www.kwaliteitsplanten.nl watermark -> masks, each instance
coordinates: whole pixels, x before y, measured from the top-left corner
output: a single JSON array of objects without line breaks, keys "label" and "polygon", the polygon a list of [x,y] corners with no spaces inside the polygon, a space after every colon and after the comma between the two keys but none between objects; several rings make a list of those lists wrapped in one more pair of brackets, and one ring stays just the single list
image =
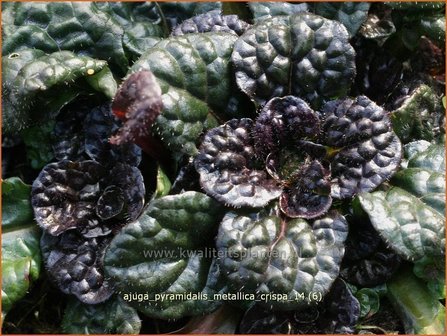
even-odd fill
[{"label": "www.kwaliteitsplanten.nl watermark", "polygon": [[249,249],[237,251],[230,249],[219,250],[214,248],[203,248],[195,250],[179,248],[161,248],[163,249],[145,250],[147,249],[141,251],[145,259],[182,259],[194,257],[213,258],[226,258],[228,257],[232,259],[259,258],[287,258],[287,251],[276,249]]}]

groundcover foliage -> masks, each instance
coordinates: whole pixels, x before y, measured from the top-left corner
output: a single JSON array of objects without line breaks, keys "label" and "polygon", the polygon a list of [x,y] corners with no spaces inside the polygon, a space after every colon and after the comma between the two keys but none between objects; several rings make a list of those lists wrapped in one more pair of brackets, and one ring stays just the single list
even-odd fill
[{"label": "groundcover foliage", "polygon": [[2,327],[4,333],[283,333],[444,333],[445,303],[445,7],[444,3],[260,3],[52,2],[2,3]]}]

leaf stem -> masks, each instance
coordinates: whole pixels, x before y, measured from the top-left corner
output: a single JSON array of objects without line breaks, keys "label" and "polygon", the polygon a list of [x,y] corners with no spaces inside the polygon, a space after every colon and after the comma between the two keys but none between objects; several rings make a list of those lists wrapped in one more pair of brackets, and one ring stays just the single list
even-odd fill
[{"label": "leaf stem", "polygon": [[388,291],[387,296],[393,306],[402,319],[406,333],[411,334],[445,334],[445,308],[429,290],[424,282],[416,277],[408,265],[401,268],[391,280],[387,284]]}]

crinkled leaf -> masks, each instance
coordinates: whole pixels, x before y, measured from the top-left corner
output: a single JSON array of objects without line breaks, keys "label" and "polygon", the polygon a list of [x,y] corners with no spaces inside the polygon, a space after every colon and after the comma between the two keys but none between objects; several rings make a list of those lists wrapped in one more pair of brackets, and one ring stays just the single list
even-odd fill
[{"label": "crinkled leaf", "polygon": [[25,144],[26,148],[26,152],[28,160],[32,168],[37,169],[41,169],[54,158],[52,147],[52,139],[51,135],[55,124],[54,120],[53,120],[43,125],[35,126],[26,129],[21,132],[22,138]]},{"label": "crinkled leaf", "polygon": [[355,293],[355,296],[358,300],[360,304],[360,318],[365,319],[370,317],[379,311],[380,305],[380,300],[379,296],[375,290],[368,288],[363,288]]},{"label": "crinkled leaf", "polygon": [[105,250],[111,239],[111,236],[105,236],[93,238],[86,238],[82,236],[75,230],[70,230],[57,236],[53,236],[47,233],[43,233],[40,243],[42,254],[49,279],[64,293],[74,295],[82,302],[88,304],[96,304],[105,301],[113,294],[114,290],[113,286],[107,278],[105,278],[103,268],[103,259]]},{"label": "crinkled leaf", "polygon": [[289,186],[285,188],[280,198],[280,206],[282,211],[289,217],[295,218],[299,217],[304,218],[315,218],[327,212],[332,204],[331,192],[330,173],[328,169],[324,168],[322,164],[315,159],[307,164],[305,164],[295,173],[289,182]]},{"label": "crinkled leaf", "polygon": [[341,96],[345,96],[355,75],[355,53],[348,41],[348,34],[345,27],[338,22],[330,20],[311,14],[297,14],[289,16],[279,16],[264,20],[247,30],[235,43],[232,58],[235,68],[237,85],[257,103],[261,105],[273,97],[291,94],[304,99],[309,102],[312,107],[319,107],[327,100]]},{"label": "crinkled leaf", "polygon": [[332,334],[336,333],[349,334],[354,332],[354,329],[359,318],[360,308],[359,302],[353,295],[344,281],[337,278],[332,286],[330,291],[321,303],[316,307],[311,306],[302,311],[281,312],[263,308],[257,304],[248,309],[243,318],[240,325],[240,332],[250,334]]},{"label": "crinkled leaf", "polygon": [[86,56],[79,56],[67,51],[57,52],[34,59],[23,65],[24,61],[21,57],[4,57],[2,63],[4,68],[18,69],[13,63],[17,61],[22,66],[19,71],[6,71],[11,77],[3,77],[3,100],[5,104],[3,111],[3,127],[6,132],[13,132],[28,127],[31,123],[55,117],[61,108],[85,90],[89,91],[98,89],[107,94],[113,94],[116,84],[113,77],[108,77],[104,80],[92,80],[92,86],[90,90],[83,79],[94,75],[108,67],[105,61],[96,60]]},{"label": "crinkled leaf", "polygon": [[111,144],[109,139],[119,128],[123,124],[119,119],[112,114],[110,103],[101,104],[93,107],[87,102],[81,100],[73,103],[63,109],[57,118],[53,133],[53,149],[55,157],[59,160],[63,160],[68,159],[74,161],[81,161],[88,158],[97,161],[102,164],[109,167],[114,166],[117,162],[124,163],[134,166],[138,166],[141,161],[141,150],[137,145],[130,143],[124,143],[119,145]]},{"label": "crinkled leaf", "polygon": [[[191,191],[181,194],[162,197],[154,200],[138,220],[128,225],[113,239],[105,258],[105,265],[107,274],[117,286],[122,297],[139,310],[152,317],[166,319],[175,319],[185,316],[202,314],[216,309],[220,302],[212,302],[212,295],[222,290],[223,284],[219,281],[220,269],[203,250],[212,238],[223,213],[222,207],[210,197],[200,193]],[[170,295],[186,293],[206,294],[209,300],[205,300],[202,296],[195,298],[174,299]],[[129,294],[134,293],[147,293],[148,297],[142,302],[131,300]],[[166,294],[165,300],[156,299],[156,294]]]},{"label": "crinkled leaf", "polygon": [[[143,206],[145,190],[141,173],[137,168],[124,164],[118,163],[110,170],[95,161],[75,161],[64,160],[59,162],[48,164],[41,172],[33,184],[32,193],[32,203],[36,220],[40,226],[52,235],[58,235],[70,229],[76,229],[87,237],[94,237],[109,234],[116,225],[122,225],[126,220],[130,221],[136,219],[140,213]],[[117,217],[111,222],[102,221],[111,217]],[[109,186],[113,186],[116,190],[111,195]],[[119,218],[120,213],[126,218]]]},{"label": "crinkled leaf", "polygon": [[409,155],[408,159],[408,163],[407,167],[412,168],[418,168],[430,170],[440,173],[445,173],[445,144],[434,144],[424,149],[424,147],[419,147],[416,151]]},{"label": "crinkled leaf", "polygon": [[444,254],[445,248],[445,218],[437,211],[412,194],[398,187],[392,187],[387,192],[377,191],[369,194],[365,193],[359,195],[358,198],[363,209],[367,212],[374,227],[385,241],[398,253],[407,259],[412,260],[418,260],[425,256],[440,256]]},{"label": "crinkled leaf", "polygon": [[334,198],[349,198],[360,192],[371,191],[392,176],[398,168],[401,160],[402,148],[400,141],[393,131],[387,112],[364,96],[359,96],[354,100],[348,99],[332,101],[326,104],[322,111],[324,118],[322,129],[324,136],[323,140],[326,145],[339,148],[331,161],[332,177],[332,188],[331,193]]},{"label": "crinkled leaf", "polygon": [[[230,292],[236,293],[241,291],[250,294],[254,294],[256,299],[261,299],[260,294],[275,293],[283,295],[288,298],[281,297],[277,300],[260,301],[261,305],[279,310],[287,310],[302,309],[317,302],[312,297],[311,292],[318,293],[321,299],[329,290],[333,282],[338,275],[340,263],[344,253],[344,244],[347,234],[347,223],[344,217],[334,211],[323,217],[316,220],[311,224],[303,219],[293,219],[287,221],[274,216],[267,216],[263,217],[239,215],[233,212],[227,213],[221,224],[217,238],[218,260],[227,281]],[[300,297],[300,293],[304,293],[304,297]]]},{"label": "crinkled leaf", "polygon": [[245,206],[258,207],[264,206],[270,201],[278,197],[282,190],[275,181],[268,176],[267,172],[256,167],[254,144],[250,133],[254,125],[251,119],[244,118],[242,119],[234,119],[221,126],[215,128],[207,132],[201,144],[200,151],[195,160],[195,166],[200,176],[200,182],[203,189],[210,195],[222,202],[237,207]]},{"label": "crinkled leaf", "polygon": [[444,116],[444,112],[440,105],[439,99],[432,88],[424,84],[422,84],[410,93],[403,101],[402,105],[391,113],[391,118],[394,130],[404,144],[414,139],[422,139],[430,141],[434,139],[440,132],[440,125]]},{"label": "crinkled leaf", "polygon": [[279,2],[249,2],[248,5],[253,14],[255,22],[258,22],[262,20],[267,19],[274,16],[285,15],[289,15],[308,11],[308,4],[304,3],[297,4],[293,3]]},{"label": "crinkled leaf", "polygon": [[314,9],[315,13],[326,18],[336,20],[342,23],[347,29],[351,37],[354,36],[363,23],[367,18],[368,13],[370,5],[370,3],[366,2],[341,2],[337,3],[329,2],[317,2]]},{"label": "crinkled leaf", "polygon": [[445,146],[434,144],[424,150],[414,154],[409,158],[406,169],[400,171],[392,178],[392,183],[407,191],[415,196],[421,201],[439,212],[443,217],[445,213]]},{"label": "crinkled leaf", "polygon": [[237,90],[233,84],[229,60],[236,38],[235,34],[223,33],[201,33],[167,38],[146,52],[131,68],[131,73],[143,70],[150,70],[155,76],[161,88],[163,108],[161,115],[157,118],[155,129],[167,146],[174,151],[193,155],[197,153],[196,143],[200,135],[204,130],[216,126],[217,122],[212,112],[223,115],[236,115],[241,107],[237,99]]},{"label": "crinkled leaf", "polygon": [[276,151],[287,145],[294,145],[300,140],[314,137],[319,133],[320,121],[319,116],[307,104],[304,100],[293,96],[288,96],[281,98],[273,98],[264,106],[256,120],[253,134],[255,143],[256,154],[264,161],[268,154]]},{"label": "crinkled leaf", "polygon": [[198,15],[184,21],[173,29],[171,35],[176,36],[193,33],[216,32],[223,32],[235,34],[239,36],[242,35],[249,26],[247,23],[239,19],[237,15],[222,15],[219,10],[215,10],[202,14]]},{"label": "crinkled leaf", "polygon": [[41,258],[39,244],[39,240],[41,233],[33,219],[30,197],[31,187],[25,184],[18,178],[14,177],[2,181],[2,319],[17,301],[24,297],[29,290],[33,282],[39,278],[41,267]]},{"label": "crinkled leaf", "polygon": [[18,52],[25,48],[34,48],[50,53],[62,50],[68,50],[78,54],[106,60],[125,73],[128,64],[122,44],[123,28],[109,14],[99,9],[95,2],[48,2],[44,3],[30,2],[15,3],[13,8],[10,12],[14,19],[8,29],[2,45],[2,54],[6,55],[14,52]]},{"label": "crinkled leaf", "polygon": [[162,12],[166,20],[170,27],[168,28],[172,29],[183,21],[197,15],[205,13],[216,10],[221,10],[222,6],[221,2],[161,2],[159,5]]},{"label": "crinkled leaf", "polygon": [[74,334],[139,334],[141,326],[141,321],[136,310],[123,301],[120,297],[113,297],[103,303],[95,305],[84,304],[77,300],[73,299],[69,301],[64,313],[64,317],[62,321],[62,328],[65,333]]},{"label": "crinkled leaf", "polygon": [[126,2],[97,2],[96,7],[103,12],[107,13],[117,21],[124,30],[124,34],[122,38],[123,46],[126,52],[129,52],[132,58],[136,58],[160,41],[164,34],[162,27],[156,23],[162,22],[157,8],[157,4],[148,2],[149,3],[139,2],[134,3]]}]

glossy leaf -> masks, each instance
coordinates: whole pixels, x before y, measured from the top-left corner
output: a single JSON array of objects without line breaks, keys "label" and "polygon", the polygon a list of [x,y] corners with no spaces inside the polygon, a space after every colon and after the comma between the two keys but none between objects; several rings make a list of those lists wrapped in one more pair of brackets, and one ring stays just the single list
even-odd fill
[{"label": "glossy leaf", "polygon": [[94,4],[101,12],[109,14],[122,28],[124,32],[122,37],[123,47],[126,52],[130,53],[131,58],[136,58],[160,41],[164,34],[163,29],[158,24],[161,20],[155,3],[149,3],[111,2],[98,2]]},{"label": "glossy leaf", "polygon": [[88,304],[95,304],[100,303],[106,300],[113,294],[114,290],[113,284],[104,276],[103,265],[103,259],[105,250],[111,239],[111,236],[104,236],[93,238],[85,238],[75,230],[70,230],[58,236],[53,236],[47,233],[43,233],[40,243],[43,258],[49,279],[64,293],[74,295],[82,302]]},{"label": "glossy leaf", "polygon": [[95,305],[89,305],[73,299],[69,301],[64,313],[64,317],[62,323],[62,327],[65,333],[74,334],[139,334],[141,326],[141,321],[136,310],[130,306],[118,297],[113,297],[103,303]]},{"label": "glossy leaf", "polygon": [[342,2],[338,3],[328,2],[317,2],[314,9],[315,13],[326,18],[336,20],[342,23],[347,29],[350,35],[350,37],[354,36],[363,23],[367,18],[368,13],[370,5],[370,3],[366,2]]},{"label": "glossy leaf", "polygon": [[[336,212],[330,212],[325,216],[310,223],[302,219],[285,220],[274,216],[243,216],[229,211],[222,221],[217,238],[218,260],[227,281],[230,293],[242,292],[254,295],[262,306],[277,310],[292,310],[303,309],[310,304],[316,304],[329,290],[339,271],[339,266],[344,253],[344,244],[347,234],[347,224],[345,218]],[[261,295],[269,293],[279,294],[278,300],[263,300]],[[304,297],[299,297],[300,293],[304,293]],[[311,293],[317,293],[314,299]]]},{"label": "glossy leaf", "polygon": [[217,10],[221,10],[222,6],[221,2],[161,2],[159,5],[164,16],[171,29],[185,20],[197,15],[206,13],[212,11]]},{"label": "glossy leaf", "polygon": [[39,240],[41,233],[33,219],[30,198],[31,187],[25,184],[18,178],[10,178],[2,181],[2,319],[18,300],[22,299],[29,290],[33,282],[39,278],[41,269],[41,258],[39,244]]},{"label": "glossy leaf", "polygon": [[403,269],[387,284],[388,292],[387,296],[402,320],[407,334],[445,334],[445,307],[430,292],[423,281],[414,276],[409,269]]},{"label": "glossy leaf", "polygon": [[[105,257],[105,266],[107,274],[114,282],[123,298],[139,310],[152,317],[166,319],[176,319],[184,316],[197,315],[216,309],[220,302],[212,300],[212,295],[222,290],[223,285],[219,280],[221,270],[203,250],[215,232],[222,215],[223,208],[206,195],[196,192],[186,192],[182,194],[162,197],[154,200],[138,220],[126,226],[113,240]],[[140,302],[132,299],[131,293],[147,293],[147,298]],[[176,294],[182,295],[186,293],[194,293],[202,296],[196,297],[172,298]],[[164,301],[157,295],[166,295]]]},{"label": "glossy leaf", "polygon": [[324,135],[323,143],[332,147],[342,147],[335,150],[335,154],[331,161],[332,179],[332,197],[337,198],[349,198],[360,192],[371,191],[392,176],[398,168],[401,160],[402,148],[400,141],[394,133],[387,112],[364,96],[359,96],[354,100],[348,99],[332,101],[326,104],[322,111],[324,118],[322,129]]},{"label": "glossy leaf", "polygon": [[444,145],[434,145],[429,146],[427,149],[412,154],[409,158],[406,169],[400,171],[392,178],[392,183],[411,193],[421,201],[439,212],[443,217],[445,214],[445,159],[444,153],[445,149]]},{"label": "glossy leaf", "polygon": [[444,254],[445,248],[445,239],[444,235],[445,229],[445,218],[436,210],[426,204],[410,193],[398,187],[392,187],[387,192],[377,191],[370,194],[360,194],[358,198],[362,207],[368,214],[373,225],[382,237],[394,250],[407,259],[412,260],[418,260],[425,256],[440,256]]},{"label": "glossy leaf", "polygon": [[[54,118],[61,108],[77,96],[82,91],[75,85],[83,82],[86,77],[102,75],[101,70],[106,69],[107,65],[105,61],[96,60],[86,56],[79,56],[67,51],[62,51],[36,58],[25,64],[21,57],[4,57],[2,63],[4,68],[13,68],[6,73],[12,77],[3,77],[3,97],[5,104],[3,116],[3,126],[6,132],[13,132],[27,127],[34,122],[41,120],[46,120]],[[114,94],[113,87],[117,87],[114,79],[109,77],[106,81],[101,80],[92,82],[92,91],[99,90],[106,94]],[[16,71],[17,67],[22,65],[20,70]],[[13,65],[16,61],[19,65]],[[86,88],[89,92],[88,85]]]},{"label": "glossy leaf", "polygon": [[441,108],[439,100],[433,89],[426,85],[422,84],[410,93],[403,101],[402,105],[398,108],[392,111],[391,118],[394,130],[402,142],[406,143],[414,139],[422,139],[430,141],[434,139],[439,133],[441,120],[444,116]]},{"label": "glossy leaf", "polygon": [[124,73],[128,64],[122,44],[123,29],[110,15],[100,10],[96,3],[62,2],[53,2],[41,3],[30,2],[26,3],[15,3],[9,12],[13,17],[8,28],[8,32],[3,40],[2,51],[3,56],[27,48],[34,48],[49,53],[66,50],[79,54],[108,61]]},{"label": "glossy leaf", "polygon": [[237,85],[257,103],[262,105],[272,98],[277,96],[294,95],[308,101],[312,107],[319,108],[325,101],[341,96],[345,96],[349,89],[355,74],[355,53],[348,41],[348,34],[344,26],[337,22],[311,14],[297,14],[289,16],[279,16],[262,21],[246,31],[235,43],[232,58],[235,68]]},{"label": "glossy leaf", "polygon": [[237,15],[221,15],[221,11],[214,10],[203,14],[198,15],[184,21],[173,29],[171,35],[176,36],[193,33],[216,32],[223,32],[235,34],[239,36],[242,35],[249,26],[247,23],[239,19]]},{"label": "glossy leaf", "polygon": [[[36,220],[40,226],[50,234],[57,236],[68,230],[76,229],[87,237],[95,237],[109,234],[114,227],[137,218],[143,206],[145,190],[142,177],[139,170],[126,164],[117,164],[110,171],[95,161],[90,160],[74,162],[66,159],[57,163],[48,164],[41,172],[33,184],[32,195],[32,203]],[[108,187],[115,187],[115,192],[111,194]],[[102,221],[116,216],[112,222]],[[121,214],[127,218],[123,220],[117,215]]]},{"label": "glossy leaf", "polygon": [[282,147],[289,145],[291,147],[298,144],[299,140],[312,139],[320,132],[320,120],[318,114],[311,109],[305,101],[293,96],[287,96],[280,98],[273,98],[264,106],[257,117],[253,135],[255,143],[256,154],[261,160],[265,160],[268,154],[278,151]]},{"label": "glossy leaf", "polygon": [[248,5],[253,14],[255,22],[270,18],[274,16],[285,15],[289,15],[298,13],[307,12],[309,8],[308,4],[304,3],[297,4],[293,3],[279,2],[249,2]]},{"label": "glossy leaf", "polygon": [[264,206],[270,201],[278,197],[281,193],[281,189],[275,181],[269,177],[265,171],[256,167],[254,144],[250,132],[254,125],[251,119],[234,119],[221,126],[215,128],[207,132],[200,147],[200,151],[195,160],[195,167],[200,176],[200,182],[202,187],[207,193],[223,203],[238,207],[244,206],[259,207]]},{"label": "glossy leaf", "polygon": [[143,70],[151,70],[161,88],[163,108],[161,115],[157,118],[155,130],[167,146],[173,151],[193,155],[197,153],[196,143],[201,133],[207,129],[216,126],[217,122],[211,111],[217,114],[228,115],[237,114],[241,106],[233,96],[237,97],[236,90],[232,82],[229,61],[236,35],[227,33],[205,33],[201,34],[189,34],[181,36],[167,38],[146,52],[133,66],[130,71],[131,73]]},{"label": "glossy leaf", "polygon": [[314,160],[302,166],[292,177],[289,186],[285,188],[280,198],[280,205],[281,209],[288,217],[297,218],[314,218],[322,215],[328,211],[332,203],[331,192],[330,171],[322,166],[320,162]]},{"label": "glossy leaf", "polygon": [[379,311],[380,305],[380,299],[378,294],[372,289],[366,288],[362,288],[354,294],[359,301],[360,305],[360,317],[365,319],[370,317]]}]

